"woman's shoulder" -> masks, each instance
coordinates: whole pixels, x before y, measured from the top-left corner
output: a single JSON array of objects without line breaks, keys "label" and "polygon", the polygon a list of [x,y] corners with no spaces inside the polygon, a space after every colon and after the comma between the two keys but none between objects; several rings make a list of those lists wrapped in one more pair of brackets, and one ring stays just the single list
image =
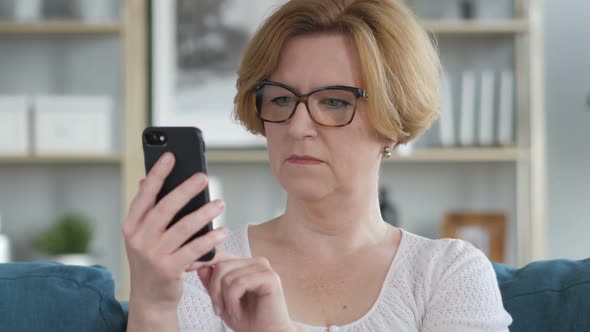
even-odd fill
[{"label": "woman's shoulder", "polygon": [[501,296],[491,261],[486,257],[484,253],[467,241],[456,239],[430,239],[413,234],[405,232],[407,243],[406,259],[407,273],[401,277],[411,286],[413,298],[421,309],[423,320],[423,329],[428,330],[436,326],[449,326],[448,330],[461,329],[458,327],[474,324],[484,330],[503,330],[511,323],[511,317],[503,310]]},{"label": "woman's shoulder", "polygon": [[412,273],[422,275],[432,280],[436,280],[451,274],[459,269],[464,273],[470,271],[480,274],[485,274],[494,273],[491,263],[485,254],[468,242],[460,239],[431,239],[405,231],[403,231],[404,238],[402,241],[405,247],[401,254],[404,256],[400,258]]},{"label": "woman's shoulder", "polygon": [[432,239],[411,233],[404,230],[403,233],[404,239],[409,250],[407,250],[414,259],[421,259],[430,264],[441,264],[453,262],[459,257],[474,256],[487,260],[484,254],[470,243],[460,239],[442,238],[444,239]]}]

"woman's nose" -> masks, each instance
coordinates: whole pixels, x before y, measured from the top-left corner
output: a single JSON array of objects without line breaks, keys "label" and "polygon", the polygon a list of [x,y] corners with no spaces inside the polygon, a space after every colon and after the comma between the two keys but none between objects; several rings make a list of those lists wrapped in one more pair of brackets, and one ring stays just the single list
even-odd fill
[{"label": "woman's nose", "polygon": [[288,130],[290,134],[296,138],[312,137],[317,134],[317,125],[311,117],[306,105],[304,102],[300,102],[296,107],[295,112],[291,118],[288,122]]}]

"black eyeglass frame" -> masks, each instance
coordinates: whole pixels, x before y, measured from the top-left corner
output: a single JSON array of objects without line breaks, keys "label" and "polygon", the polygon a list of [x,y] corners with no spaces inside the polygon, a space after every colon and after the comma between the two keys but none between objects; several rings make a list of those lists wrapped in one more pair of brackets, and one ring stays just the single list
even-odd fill
[{"label": "black eyeglass frame", "polygon": [[[257,116],[262,122],[277,123],[284,123],[292,118],[299,104],[303,102],[311,119],[317,124],[328,127],[341,127],[349,125],[353,121],[356,111],[357,104],[355,103],[353,112],[347,123],[339,125],[328,125],[318,122],[313,116],[310,110],[308,102],[309,96],[317,92],[328,90],[343,90],[352,92],[356,96],[357,100],[362,97],[364,99],[368,99],[368,94],[366,90],[356,87],[346,86],[342,85],[326,86],[317,88],[305,94],[298,94],[293,88],[281,83],[268,80],[263,80],[256,85],[254,89],[256,100]],[[261,113],[262,95],[258,92],[266,85],[271,85],[280,87],[289,91],[296,97],[296,103],[289,117],[284,120],[276,121],[269,120],[262,118]]]}]

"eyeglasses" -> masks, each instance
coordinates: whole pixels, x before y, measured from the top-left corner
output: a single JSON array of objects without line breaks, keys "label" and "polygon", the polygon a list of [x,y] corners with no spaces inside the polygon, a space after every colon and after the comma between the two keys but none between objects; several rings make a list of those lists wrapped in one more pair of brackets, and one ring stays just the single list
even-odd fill
[{"label": "eyeglasses", "polygon": [[360,88],[345,86],[327,86],[318,88],[306,94],[299,94],[292,88],[286,85],[276,82],[266,80],[261,82],[255,87],[257,114],[258,118],[265,122],[276,123],[280,123],[288,121],[295,113],[297,107],[302,101],[306,106],[309,114],[313,121],[321,125],[331,127],[340,127],[345,126],[351,123],[354,117],[358,100],[361,97],[368,99],[368,93],[364,90]]}]

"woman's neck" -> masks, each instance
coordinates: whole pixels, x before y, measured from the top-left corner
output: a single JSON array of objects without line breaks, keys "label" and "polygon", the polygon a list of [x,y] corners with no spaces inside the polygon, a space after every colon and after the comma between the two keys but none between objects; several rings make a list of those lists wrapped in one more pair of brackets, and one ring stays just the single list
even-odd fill
[{"label": "woman's neck", "polygon": [[286,210],[284,214],[275,220],[273,228],[276,238],[294,252],[307,256],[311,255],[328,259],[357,251],[366,247],[381,244],[387,237],[389,227],[382,219],[379,207],[378,195],[376,189],[369,192],[358,192],[354,194],[340,195],[334,194],[317,201],[310,202],[288,197]]}]

